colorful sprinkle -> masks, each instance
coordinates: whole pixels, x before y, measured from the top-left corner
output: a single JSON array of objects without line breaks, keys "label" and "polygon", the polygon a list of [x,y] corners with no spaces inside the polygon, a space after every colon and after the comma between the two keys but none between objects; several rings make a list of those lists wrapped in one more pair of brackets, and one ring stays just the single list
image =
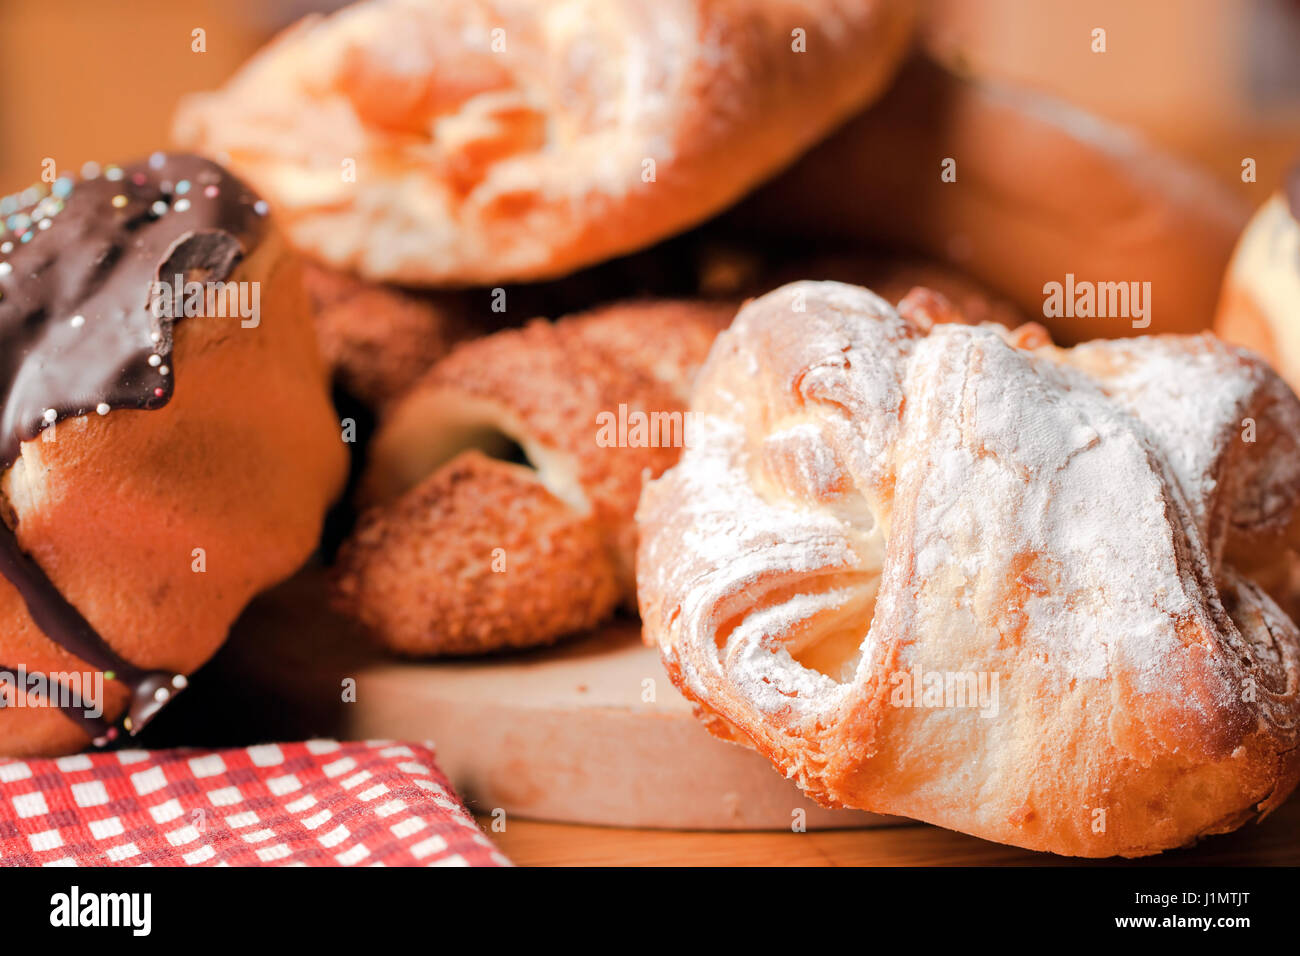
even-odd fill
[{"label": "colorful sprinkle", "polygon": [[64,207],[63,201],[55,197],[51,196],[43,199],[35,206],[31,214],[33,219],[37,219],[48,218],[58,214]]},{"label": "colorful sprinkle", "polygon": [[81,175],[83,179],[91,180],[96,178],[100,175],[101,169],[99,164],[93,161],[88,161],[81,167]]},{"label": "colorful sprinkle", "polygon": [[265,216],[269,211],[269,204],[264,200],[259,200],[255,202],[253,207],[255,212],[259,215]]},{"label": "colorful sprinkle", "polygon": [[149,166],[153,169],[157,170],[162,168],[166,161],[166,155],[162,152],[158,151],[151,154],[148,161]]},{"label": "colorful sprinkle", "polygon": [[183,675],[177,674],[172,677],[172,686],[178,690],[184,689],[188,683],[187,678]]},{"label": "colorful sprinkle", "polygon": [[57,179],[52,187],[52,193],[57,197],[61,199],[66,199],[73,191],[74,184],[71,178],[65,176]]},{"label": "colorful sprinkle", "polygon": [[205,197],[210,198],[215,198],[219,193],[219,188],[215,185],[208,185],[204,190]]},{"label": "colorful sprinkle", "polygon": [[186,212],[190,207],[190,201],[187,199],[180,199],[175,204],[174,208],[176,212]]},{"label": "colorful sprinkle", "polygon": [[105,169],[104,175],[107,180],[115,182],[120,181],[124,175],[124,171],[118,166],[112,165]]},{"label": "colorful sprinkle", "polygon": [[100,416],[105,416],[111,411],[110,406],[106,403],[101,402],[96,407],[96,411]]},{"label": "colorful sprinkle", "polygon": [[155,397],[163,397],[164,393],[164,389],[161,387],[155,387],[154,392]]},{"label": "colorful sprinkle", "polygon": [[112,198],[111,203],[115,208],[122,208],[126,205],[128,201],[126,196],[122,194],[118,194]]},{"label": "colorful sprinkle", "polygon": [[164,365],[159,368],[159,373],[164,376],[168,375],[170,370],[168,366]]},{"label": "colorful sprinkle", "polygon": [[51,424],[55,422],[58,416],[56,410],[52,408],[49,408],[44,411],[43,417],[46,422]]},{"label": "colorful sprinkle", "polygon": [[177,183],[175,189],[176,194],[181,195],[188,193],[191,187],[191,183],[187,180],[182,180]]},{"label": "colorful sprinkle", "polygon": [[161,363],[161,356],[155,353],[150,355],[148,359],[148,364],[152,367],[158,367]]},{"label": "colorful sprinkle", "polygon": [[7,276],[12,273],[12,267],[10,263],[6,262],[0,262],[0,277]]},{"label": "colorful sprinkle", "polygon": [[85,323],[85,315],[77,314],[70,319],[70,323],[73,328],[79,328],[83,327]]},{"label": "colorful sprinkle", "polygon": [[168,207],[166,202],[162,200],[156,200],[151,207],[151,212],[157,217],[163,216],[167,211]]}]

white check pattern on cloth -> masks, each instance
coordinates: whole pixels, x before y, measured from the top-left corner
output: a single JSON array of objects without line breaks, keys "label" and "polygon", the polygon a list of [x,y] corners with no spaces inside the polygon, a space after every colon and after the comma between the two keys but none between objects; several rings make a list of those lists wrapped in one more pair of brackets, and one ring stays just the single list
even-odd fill
[{"label": "white check pattern on cloth", "polygon": [[346,743],[316,740],[209,752],[183,750],[99,752],[58,759],[0,762],[0,865],[509,865],[482,833],[437,768],[432,750],[422,745],[379,741]]}]

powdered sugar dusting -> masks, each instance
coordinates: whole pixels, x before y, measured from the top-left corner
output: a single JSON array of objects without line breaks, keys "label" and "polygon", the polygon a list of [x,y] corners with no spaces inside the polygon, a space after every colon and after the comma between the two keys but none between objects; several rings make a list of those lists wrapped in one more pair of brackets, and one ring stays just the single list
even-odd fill
[{"label": "powdered sugar dusting", "polygon": [[[924,335],[871,293],[834,283],[797,283],[749,304],[719,341],[697,383],[698,439],[676,467],[646,488],[638,517],[643,532],[638,571],[645,624],[692,694],[770,745],[823,724],[859,690],[880,679],[885,642],[902,640],[899,659],[976,669],[1016,660],[1014,680],[1050,684],[1114,680],[1201,725],[1234,702],[1241,663],[1223,648],[1243,648],[1213,589],[1220,555],[1208,537],[1223,465],[1246,410],[1265,408],[1275,430],[1300,435],[1300,406],[1266,368],[1209,339],[1163,337],[1024,351],[993,327],[941,325]],[[864,611],[857,673],[847,682],[800,665],[788,651],[795,634],[879,582],[874,618]],[[1284,465],[1258,465],[1273,498],[1294,509],[1299,455]],[[1200,675],[1197,694],[1184,694],[1180,679],[1188,641],[1201,643],[1216,667]]]}]

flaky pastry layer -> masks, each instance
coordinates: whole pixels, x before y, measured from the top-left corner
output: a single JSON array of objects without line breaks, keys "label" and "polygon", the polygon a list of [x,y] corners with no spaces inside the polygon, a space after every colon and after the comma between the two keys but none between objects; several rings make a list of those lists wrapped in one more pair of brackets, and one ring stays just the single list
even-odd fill
[{"label": "flaky pastry layer", "polygon": [[1300,632],[1262,588],[1295,544],[1300,475],[1300,401],[1262,360],[1206,335],[1092,342],[1068,350],[995,327],[918,323],[866,289],[801,281],[749,303],[715,345],[694,387],[697,439],[668,473],[646,486],[639,509],[638,589],[646,639],[659,647],[670,675],[716,734],[755,747],[819,801],[921,819],[1002,842],[1079,856],[1143,855],[1228,829],[1281,803],[1300,776],[1295,730],[1300,712]]}]

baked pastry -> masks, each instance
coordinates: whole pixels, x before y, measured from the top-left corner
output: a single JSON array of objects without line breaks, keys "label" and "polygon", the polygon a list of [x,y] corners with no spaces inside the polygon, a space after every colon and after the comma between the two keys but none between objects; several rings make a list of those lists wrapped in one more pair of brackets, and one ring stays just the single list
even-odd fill
[{"label": "baked pastry", "polygon": [[692,378],[716,335],[734,315],[735,305],[697,302],[639,302],[614,305],[552,323],[543,320],[462,344],[387,411],[372,442],[359,500],[369,507],[337,558],[334,593],[337,608],[360,621],[383,645],[408,655],[463,654],[543,644],[602,623],[623,602],[633,605],[635,534],[632,519],[644,474],[657,474],[674,462],[689,434],[683,413]]},{"label": "baked pastry", "polygon": [[[407,654],[468,654],[543,644],[597,626],[620,606],[635,607],[633,514],[645,474],[656,475],[675,462],[688,435],[684,412],[691,381],[718,331],[731,322],[736,301],[629,301],[551,323],[543,321],[461,345],[412,389],[384,409],[358,497],[369,509],[337,560],[335,607],[362,622],[381,644]],[[912,286],[916,278],[934,279],[976,317],[1010,319],[1014,311],[950,270],[921,262],[843,254],[802,263],[815,274],[871,275],[900,300],[899,308],[920,324],[969,321],[970,317],[942,294]],[[764,288],[760,273],[728,285],[729,292]]]},{"label": "baked pastry", "polygon": [[[122,729],[135,734],[220,645],[231,623],[253,593],[293,572],[315,546],[325,508],[341,487],[346,455],[326,390],[296,262],[266,216],[266,204],[224,169],[195,156],[154,154],[146,163],[108,167],[96,179],[60,179],[40,201],[9,217],[0,236],[0,406],[0,660],[7,706],[0,710],[0,754],[55,754],[109,741]],[[30,694],[20,673],[48,683],[45,694]]]},{"label": "baked pastry", "polygon": [[1206,335],[1099,341],[1064,350],[991,326],[919,325],[867,290],[835,283],[795,283],[748,304],[716,343],[693,389],[695,439],[675,467],[645,487],[637,516],[639,602],[647,641],[658,645],[669,674],[716,735],[756,748],[818,801],[924,820],[1001,842],[1078,856],[1143,855],[1226,830],[1278,806],[1300,778],[1300,633],[1257,583],[1296,545],[1300,472],[1300,401],[1260,359]]},{"label": "baked pastry", "polygon": [[736,210],[734,223],[756,234],[861,241],[946,262],[1014,301],[1029,316],[1045,324],[1059,343],[1153,333],[1196,332],[1211,328],[1220,279],[1249,211],[1226,187],[1120,127],[1037,93],[986,80],[964,78],[920,56],[907,64],[888,93]]},{"label": "baked pastry", "polygon": [[1267,358],[1293,388],[1300,388],[1300,168],[1299,164],[1290,173],[1283,188],[1260,208],[1242,235],[1225,276],[1214,330],[1226,340],[1251,348]]},{"label": "baked pastry", "polygon": [[377,413],[416,382],[457,343],[515,325],[540,315],[567,315],[628,298],[691,298],[698,292],[697,275],[703,265],[695,237],[687,237],[553,281],[479,289],[420,289],[370,281],[313,263],[304,270],[308,293],[313,306],[321,352],[338,386]]},{"label": "baked pastry", "polygon": [[871,287],[890,301],[897,301],[917,286],[940,292],[968,322],[995,321],[1013,328],[1025,321],[1016,306],[951,268],[912,257],[887,256],[864,250],[844,249],[812,256],[787,256],[783,251],[688,239],[619,260],[553,282],[503,288],[500,302],[510,309],[492,310],[497,298],[492,290],[417,290],[371,282],[313,264],[306,266],[305,277],[321,352],[338,386],[369,408],[378,412],[407,391],[458,343],[505,327],[515,316],[562,315],[589,310],[605,303],[633,298],[700,298],[733,302],[765,292],[795,278],[833,279]]},{"label": "baked pastry", "polygon": [[310,263],[304,268],[304,282],[313,314],[320,352],[335,381],[349,394],[376,410],[410,388],[429,368],[448,354],[454,345],[475,335],[467,301],[455,294],[421,295],[390,285],[369,282]]},{"label": "baked pastry", "polygon": [[945,320],[973,324],[994,323],[1012,329],[1028,322],[1023,312],[1010,300],[950,266],[914,256],[891,255],[848,249],[795,259],[780,266],[751,286],[751,295],[763,294],[789,282],[804,280],[830,280],[869,288],[886,301],[897,304],[916,288],[937,294],[952,311]]},{"label": "baked pastry", "polygon": [[883,89],[905,52],[913,19],[913,0],[766,0],[724,3],[682,0],[647,5],[636,0],[526,0],[447,2],[428,0],[370,0],[326,18],[311,17],[286,32],[242,69],[222,91],[186,100],[173,127],[177,143],[227,161],[273,202],[295,245],[324,263],[372,279],[417,284],[484,284],[555,276],[653,243],[717,212],[786,164]]}]

